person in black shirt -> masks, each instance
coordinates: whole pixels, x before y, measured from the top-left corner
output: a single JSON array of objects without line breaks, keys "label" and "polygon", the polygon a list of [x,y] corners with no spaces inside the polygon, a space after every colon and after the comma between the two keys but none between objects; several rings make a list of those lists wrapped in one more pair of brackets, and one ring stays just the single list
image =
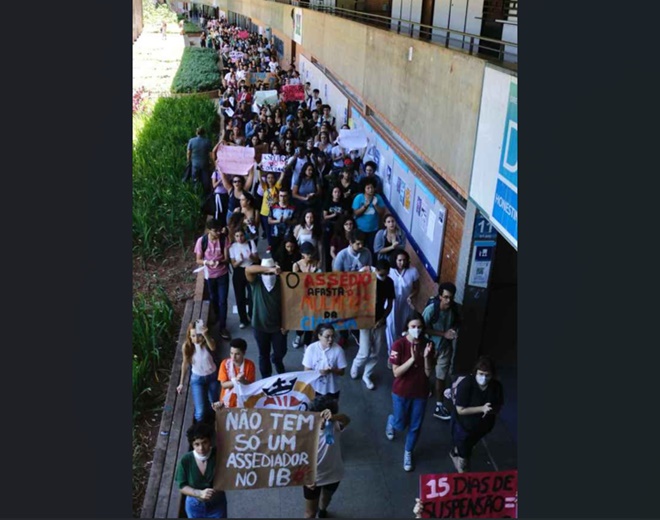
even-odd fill
[{"label": "person in black shirt", "polygon": [[494,362],[487,356],[481,356],[477,361],[471,374],[460,381],[456,390],[455,404],[450,423],[453,442],[454,446],[449,454],[459,474],[469,470],[469,463],[473,448],[479,440],[493,429],[497,415],[503,404],[503,388],[501,383],[495,379],[496,374]]},{"label": "person in black shirt", "polygon": [[[375,325],[368,329],[360,329],[359,344],[359,350],[353,362],[350,373],[353,379],[357,379],[360,368],[364,365],[364,371],[362,379],[365,385],[369,390],[373,390],[375,386],[371,379],[371,375],[377,363],[380,350],[386,346],[386,320],[393,307],[395,293],[393,280],[389,277],[390,265],[388,260],[382,259],[377,262],[375,269],[377,278],[375,316]],[[374,269],[365,266],[364,270]]]}]

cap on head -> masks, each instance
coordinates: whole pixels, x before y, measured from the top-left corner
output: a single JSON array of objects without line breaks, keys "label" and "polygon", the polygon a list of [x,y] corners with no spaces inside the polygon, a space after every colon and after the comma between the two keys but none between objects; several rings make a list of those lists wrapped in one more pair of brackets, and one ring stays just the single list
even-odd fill
[{"label": "cap on head", "polygon": [[261,266],[266,267],[275,267],[276,265],[275,260],[272,258],[263,258],[261,261]]},{"label": "cap on head", "polygon": [[295,121],[295,117],[293,115],[289,115],[286,117],[286,121],[288,122]]}]

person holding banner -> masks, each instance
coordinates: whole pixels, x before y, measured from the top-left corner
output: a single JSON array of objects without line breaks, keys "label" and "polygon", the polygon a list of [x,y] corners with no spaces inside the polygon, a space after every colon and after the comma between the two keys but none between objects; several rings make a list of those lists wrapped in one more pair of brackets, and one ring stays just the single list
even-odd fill
[{"label": "person holding banner", "polygon": [[417,442],[426,411],[426,405],[429,395],[430,387],[429,378],[435,361],[433,343],[424,336],[424,319],[420,313],[414,311],[405,322],[406,332],[404,336],[396,340],[392,346],[389,359],[392,367],[394,378],[392,390],[393,413],[388,416],[385,433],[388,440],[394,440],[395,431],[403,431],[408,427],[405,443],[403,469],[408,472],[413,470],[412,453]]},{"label": "person holding banner", "polygon": [[227,214],[227,220],[235,210],[240,207],[240,202],[239,198],[245,193],[248,193],[252,185],[254,173],[254,168],[251,168],[247,176],[234,175],[230,181],[227,175],[223,172],[221,172],[221,178],[224,186],[228,193]]},{"label": "person holding banner", "polygon": [[[343,414],[338,414],[338,402],[325,396],[315,398],[308,411],[315,412],[321,412],[321,419],[319,433],[316,480],[313,485],[302,487],[305,500],[305,518],[324,518],[328,516],[327,510],[333,495],[336,491],[344,474],[344,468],[341,453],[341,435],[350,422],[350,417]],[[331,427],[332,435],[328,436],[327,432]]]},{"label": "person holding banner", "polygon": [[266,234],[268,240],[268,244],[272,247],[272,240],[270,230],[270,225],[268,221],[268,216],[272,207],[278,202],[278,197],[279,191],[282,186],[283,180],[285,173],[283,168],[277,179],[276,172],[264,172],[258,170],[259,181],[262,188],[263,194],[260,215],[262,228]]},{"label": "person holding banner", "polygon": [[[293,272],[300,273],[313,273],[322,272],[319,259],[317,255],[318,249],[312,242],[306,241],[300,242],[300,252],[301,258],[297,261],[293,263],[292,268]],[[295,350],[302,345],[305,346],[310,345],[313,335],[311,331],[298,330],[292,346]]]},{"label": "person holding banner", "polygon": [[454,446],[449,455],[459,474],[470,470],[470,462],[472,451],[477,442],[493,429],[497,415],[501,410],[503,403],[503,386],[496,378],[496,369],[493,360],[487,356],[481,356],[476,362],[471,374],[464,378],[457,386],[455,400],[455,406],[452,412],[450,426]]},{"label": "person holding banner", "polygon": [[221,385],[220,400],[213,404],[213,409],[217,411],[223,407],[233,408],[237,406],[237,397],[235,389],[235,384],[250,384],[256,381],[256,368],[254,362],[246,358],[247,342],[241,338],[233,338],[230,343],[230,351],[229,358],[222,361],[218,375],[218,379]]},{"label": "person holding banner", "polygon": [[214,430],[212,426],[204,423],[195,423],[187,431],[187,439],[193,449],[182,456],[177,465],[175,479],[181,494],[185,496],[185,510],[187,518],[227,518],[227,500],[224,491],[213,489],[216,466],[216,449],[213,445]]},{"label": "person holding banner", "polygon": [[274,364],[278,375],[286,372],[283,361],[287,351],[286,337],[287,332],[282,326],[281,290],[280,269],[272,258],[263,258],[260,265],[252,265],[246,268],[246,278],[252,286],[253,300],[252,326],[259,351],[259,366],[262,378],[266,378],[272,376],[272,364]]},{"label": "person holding banner", "polygon": [[366,267],[362,271],[375,271],[377,279],[376,283],[375,322],[372,328],[360,329],[359,336],[358,352],[353,361],[350,371],[351,379],[358,379],[359,371],[364,367],[362,380],[368,390],[374,390],[375,386],[371,378],[374,369],[377,363],[379,354],[383,347],[386,347],[386,321],[388,316],[392,311],[395,294],[393,280],[389,278],[390,264],[386,259],[379,259],[376,264],[376,268]]},{"label": "person holding banner", "polygon": [[338,385],[337,377],[344,375],[347,363],[343,348],[334,341],[335,335],[334,327],[328,323],[321,323],[316,327],[315,335],[319,340],[309,345],[305,351],[302,364],[305,370],[316,370],[321,373],[321,377],[314,381],[313,384],[317,396],[327,396],[338,400],[340,392]]}]

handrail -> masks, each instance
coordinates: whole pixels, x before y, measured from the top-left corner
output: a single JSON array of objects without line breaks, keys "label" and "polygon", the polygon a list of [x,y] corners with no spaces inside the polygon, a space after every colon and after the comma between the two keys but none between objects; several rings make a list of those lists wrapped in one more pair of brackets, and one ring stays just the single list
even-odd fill
[{"label": "handrail", "polygon": [[[415,37],[415,33],[419,35],[425,35],[420,39],[434,43],[440,43],[433,40],[433,30],[445,32],[444,38],[440,36],[440,41],[444,40],[444,47],[450,48],[450,41],[454,44],[451,48],[458,51],[465,51],[471,55],[477,55],[486,59],[495,59],[500,62],[505,62],[505,56],[510,58],[509,64],[517,64],[517,53],[508,52],[504,50],[505,46],[517,49],[518,43],[498,39],[439,26],[423,24],[412,20],[385,16],[371,13],[324,5],[314,5],[310,3],[293,0],[269,0],[275,2],[318,11],[328,14],[352,19],[359,22],[371,24],[383,29],[395,31],[399,34],[407,34],[411,37]],[[497,53],[497,57],[484,53],[483,49]],[[490,44],[485,46],[483,42]],[[405,26],[402,32],[402,25]],[[476,39],[479,43],[475,44]]]}]

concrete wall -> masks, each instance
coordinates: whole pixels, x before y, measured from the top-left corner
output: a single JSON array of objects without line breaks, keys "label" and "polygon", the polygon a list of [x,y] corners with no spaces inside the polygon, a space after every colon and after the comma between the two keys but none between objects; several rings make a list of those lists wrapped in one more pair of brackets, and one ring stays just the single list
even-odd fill
[{"label": "concrete wall", "polygon": [[135,42],[141,33],[143,28],[143,13],[142,0],[133,0],[132,5],[132,41]]},{"label": "concrete wall", "polygon": [[[417,151],[467,199],[482,82],[485,62],[481,59],[348,20],[303,9],[303,48],[322,63],[411,142]],[[292,35],[292,6],[261,0],[217,0],[218,7],[257,19],[286,35]],[[410,45],[414,48],[412,62],[406,61]]]}]

